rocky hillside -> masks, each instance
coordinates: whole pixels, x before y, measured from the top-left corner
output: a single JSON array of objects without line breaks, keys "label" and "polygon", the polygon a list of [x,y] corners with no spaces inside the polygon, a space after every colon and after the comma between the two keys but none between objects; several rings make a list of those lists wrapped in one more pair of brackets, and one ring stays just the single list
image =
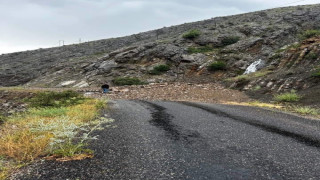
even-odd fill
[{"label": "rocky hillside", "polygon": [[[318,87],[319,81],[313,74],[319,66],[319,38],[313,38],[303,41],[302,34],[320,28],[320,5],[314,5],[280,8],[232,16],[215,18],[207,20],[159,29],[129,36],[60,47],[0,55],[0,86],[14,86],[21,85],[37,87],[80,87],[97,86],[105,82],[112,82],[119,77],[135,77],[144,82],[168,82],[172,81],[201,82],[224,81],[228,86],[244,90],[283,91],[292,89],[308,89]],[[245,78],[239,77],[254,61],[257,65],[254,70],[261,70]],[[167,65],[160,71],[156,70],[159,65]]]}]

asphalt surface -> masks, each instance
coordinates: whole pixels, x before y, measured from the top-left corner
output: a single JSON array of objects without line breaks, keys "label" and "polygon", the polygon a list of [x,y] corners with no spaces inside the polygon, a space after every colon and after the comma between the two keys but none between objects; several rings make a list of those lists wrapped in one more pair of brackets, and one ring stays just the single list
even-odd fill
[{"label": "asphalt surface", "polygon": [[100,138],[91,143],[91,148],[95,150],[95,158],[80,161],[64,162],[43,161],[33,164],[12,179],[184,179],[246,179],[320,179],[320,121],[306,119],[290,115],[252,107],[190,103],[133,101],[119,100],[111,102],[109,115],[116,121],[112,125],[116,127],[95,132]]}]

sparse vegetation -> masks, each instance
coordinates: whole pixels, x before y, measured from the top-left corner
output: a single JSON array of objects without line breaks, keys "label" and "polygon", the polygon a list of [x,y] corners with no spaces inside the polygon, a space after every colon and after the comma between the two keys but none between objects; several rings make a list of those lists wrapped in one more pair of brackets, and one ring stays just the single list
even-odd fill
[{"label": "sparse vegetation", "polygon": [[254,87],[253,90],[256,91],[257,91],[261,89],[261,86],[258,85]]},{"label": "sparse vegetation", "polygon": [[189,47],[187,51],[189,54],[202,53],[210,52],[214,50],[212,47],[208,46],[203,46],[201,47]]},{"label": "sparse vegetation", "polygon": [[119,86],[130,85],[141,85],[145,84],[144,82],[137,78],[131,77],[120,77],[113,80],[113,82],[114,84]]},{"label": "sparse vegetation", "polygon": [[314,37],[320,35],[320,30],[308,30],[299,35],[299,37],[302,41],[303,40]]},{"label": "sparse vegetation", "polygon": [[[44,93],[38,93],[30,103],[34,107],[25,112],[13,115],[7,118],[5,122],[1,126],[0,135],[0,157],[4,160],[0,160],[3,165],[0,169],[0,177],[4,179],[12,170],[17,168],[22,164],[30,162],[38,158],[51,155],[55,159],[68,157],[72,160],[71,156],[82,155],[82,158],[92,157],[93,151],[86,149],[86,144],[88,140],[96,138],[90,134],[94,129],[101,128],[101,124],[109,121],[105,119],[97,119],[100,109],[105,102],[92,99],[84,99],[81,95],[69,92],[46,92]],[[61,102],[65,101],[61,107],[51,106],[51,101],[47,99],[57,98]],[[80,98],[82,102],[71,103],[75,97]],[[50,103],[42,103],[41,99]],[[78,133],[81,129],[82,133],[80,137]]]},{"label": "sparse vegetation", "polygon": [[308,60],[315,60],[319,57],[318,54],[314,53],[315,52],[311,52],[307,54],[305,58]]},{"label": "sparse vegetation", "polygon": [[280,59],[282,56],[281,54],[277,53],[275,54],[271,57],[270,56],[270,60]]},{"label": "sparse vegetation", "polygon": [[208,65],[208,67],[207,67],[209,71],[213,71],[224,70],[226,69],[226,63],[222,61],[216,61],[218,62],[214,62]]},{"label": "sparse vegetation", "polygon": [[201,35],[201,31],[199,30],[195,30],[197,29],[193,30],[192,30],[184,34],[183,33],[183,38],[188,39],[194,39],[200,36]]},{"label": "sparse vegetation", "polygon": [[226,81],[237,81],[250,80],[255,78],[262,77],[272,72],[270,71],[259,71],[252,73],[248,74],[244,74],[231,78],[226,79]]},{"label": "sparse vegetation", "polygon": [[226,37],[221,40],[221,42],[222,46],[226,46],[237,43],[240,39],[240,37],[236,36],[228,36],[230,37]]},{"label": "sparse vegetation", "polygon": [[160,75],[170,70],[170,66],[169,65],[161,64],[162,65],[158,65],[154,67],[153,68],[150,72],[150,74],[155,75]]},{"label": "sparse vegetation", "polygon": [[320,113],[318,109],[313,108],[305,106],[294,106],[292,109],[293,111],[303,115],[319,115]]},{"label": "sparse vegetation", "polygon": [[69,91],[57,92],[41,92],[39,93],[34,97],[29,100],[25,100],[28,102],[29,102],[31,107],[36,107],[34,108],[42,107],[40,108],[47,107],[63,107],[73,105],[75,105],[83,102],[84,98],[83,96],[78,93],[74,91],[68,90]]},{"label": "sparse vegetation", "polygon": [[0,126],[4,121],[5,123],[5,116],[0,113]]},{"label": "sparse vegetation", "polygon": [[290,91],[292,92],[282,93],[284,94],[279,94],[274,96],[274,100],[278,102],[296,102],[300,100],[301,99],[301,95],[300,97],[295,91]]},{"label": "sparse vegetation", "polygon": [[312,75],[313,77],[317,77],[320,78],[320,68],[316,70]]}]

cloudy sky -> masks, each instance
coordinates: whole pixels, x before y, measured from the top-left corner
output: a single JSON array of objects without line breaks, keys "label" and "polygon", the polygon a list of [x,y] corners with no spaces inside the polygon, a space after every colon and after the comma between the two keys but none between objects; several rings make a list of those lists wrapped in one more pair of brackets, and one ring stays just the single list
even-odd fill
[{"label": "cloudy sky", "polygon": [[127,35],[172,25],[206,19],[218,16],[230,15],[282,6],[320,3],[320,0],[234,0],[0,0],[0,54],[4,53],[55,46],[59,46],[59,40],[64,40],[66,44],[78,43],[80,38],[82,42],[87,41]]}]

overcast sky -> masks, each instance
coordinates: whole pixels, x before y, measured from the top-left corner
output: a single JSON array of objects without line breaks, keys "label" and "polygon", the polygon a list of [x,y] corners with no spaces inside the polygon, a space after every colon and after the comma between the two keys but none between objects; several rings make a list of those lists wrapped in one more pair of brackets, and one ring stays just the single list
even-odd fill
[{"label": "overcast sky", "polygon": [[320,3],[320,0],[307,0],[303,1],[295,0],[0,0],[0,54],[4,53],[48,47],[59,46],[59,40],[64,40],[66,44],[78,43],[80,38],[84,41],[102,39],[127,35],[172,25],[174,25],[221,16],[230,15],[288,5],[311,4]]}]

